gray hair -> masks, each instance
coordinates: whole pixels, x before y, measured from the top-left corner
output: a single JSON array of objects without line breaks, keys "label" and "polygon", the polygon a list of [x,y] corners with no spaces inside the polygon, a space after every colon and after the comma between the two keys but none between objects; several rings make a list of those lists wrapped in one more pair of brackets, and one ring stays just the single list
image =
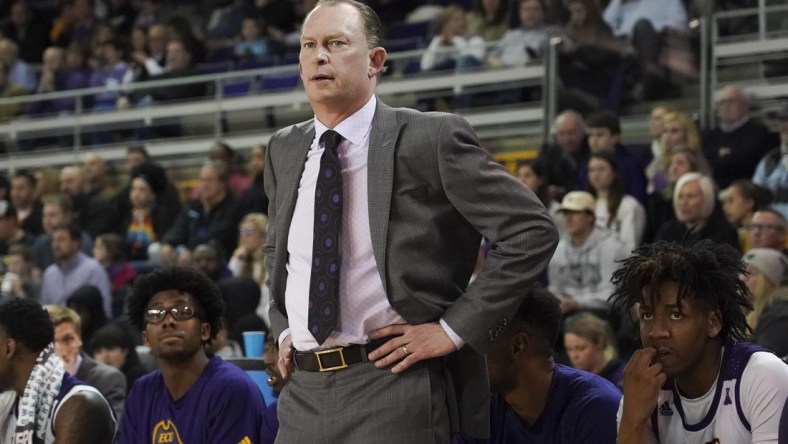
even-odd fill
[{"label": "gray hair", "polygon": [[[702,218],[707,218],[711,215],[714,209],[716,193],[715,192],[715,185],[711,178],[698,172],[688,172],[681,176],[677,182],[674,189],[673,200],[674,210],[678,219],[679,218],[678,203],[678,199],[680,192],[684,185],[691,182],[698,182],[700,188],[703,196]],[[685,222],[683,221],[679,219],[680,222]]]}]

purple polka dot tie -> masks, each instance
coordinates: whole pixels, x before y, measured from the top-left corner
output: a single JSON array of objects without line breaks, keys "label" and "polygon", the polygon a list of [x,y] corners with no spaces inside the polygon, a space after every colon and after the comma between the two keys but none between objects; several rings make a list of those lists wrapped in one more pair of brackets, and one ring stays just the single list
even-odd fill
[{"label": "purple polka dot tie", "polygon": [[323,344],[337,325],[339,302],[339,276],[341,261],[339,246],[342,216],[342,192],[341,165],[337,150],[339,144],[343,138],[336,131],[328,130],[320,137],[325,147],[321,160],[315,193],[313,240],[313,248],[308,317],[308,328],[318,344]]}]

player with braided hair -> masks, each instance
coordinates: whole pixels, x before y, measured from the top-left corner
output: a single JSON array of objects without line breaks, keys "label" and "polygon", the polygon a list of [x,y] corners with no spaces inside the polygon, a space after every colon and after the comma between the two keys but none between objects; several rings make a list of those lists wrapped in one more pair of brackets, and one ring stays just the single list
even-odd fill
[{"label": "player with braided hair", "polygon": [[688,246],[675,243],[659,242],[639,248],[614,274],[612,279],[615,289],[612,301],[637,310],[643,347],[634,353],[624,372],[624,395],[618,414],[618,443],[644,443],[777,442],[779,422],[788,393],[788,367],[767,350],[743,341],[750,333],[744,311],[752,309],[746,286],[738,276],[746,272],[739,253],[730,247],[705,240]]}]

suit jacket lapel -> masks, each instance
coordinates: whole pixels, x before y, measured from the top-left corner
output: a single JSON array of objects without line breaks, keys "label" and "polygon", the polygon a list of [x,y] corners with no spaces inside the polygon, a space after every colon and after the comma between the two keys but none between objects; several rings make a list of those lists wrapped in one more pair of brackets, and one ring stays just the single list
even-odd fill
[{"label": "suit jacket lapel", "polygon": [[301,132],[293,132],[286,142],[290,146],[286,152],[287,159],[282,163],[289,166],[285,176],[289,182],[284,188],[287,194],[284,198],[286,202],[290,203],[286,209],[287,213],[286,217],[287,223],[280,225],[282,227],[289,227],[295,207],[295,203],[302,174],[304,169],[307,153],[314,138],[314,121],[311,120],[303,125],[296,126]]},{"label": "suit jacket lapel", "polygon": [[79,368],[74,376],[79,379],[86,380],[88,376],[91,371],[96,365],[96,361],[89,357],[83,352],[79,352],[82,357],[82,361]]},{"label": "suit jacket lapel", "polygon": [[401,126],[393,109],[378,100],[375,114],[372,121],[372,128],[369,141],[368,162],[368,202],[370,227],[373,250],[377,265],[384,289],[388,289],[386,278],[386,243],[394,174],[394,157],[396,145]]}]

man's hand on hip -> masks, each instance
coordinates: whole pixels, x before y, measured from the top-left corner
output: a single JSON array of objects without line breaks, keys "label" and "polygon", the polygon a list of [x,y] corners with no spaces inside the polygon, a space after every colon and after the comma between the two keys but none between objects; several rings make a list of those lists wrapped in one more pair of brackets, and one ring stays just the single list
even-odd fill
[{"label": "man's hand on hip", "polygon": [[369,336],[373,340],[391,336],[396,336],[369,354],[369,360],[374,361],[376,367],[381,368],[397,363],[392,369],[392,373],[401,373],[417,362],[428,359],[444,356],[456,351],[456,347],[439,322],[415,325],[405,324],[390,325],[374,331]]},{"label": "man's hand on hip", "polygon": [[290,335],[287,335],[282,341],[279,348],[277,365],[283,381],[288,381],[294,370],[294,363],[293,358],[295,350],[292,343],[292,339]]}]

